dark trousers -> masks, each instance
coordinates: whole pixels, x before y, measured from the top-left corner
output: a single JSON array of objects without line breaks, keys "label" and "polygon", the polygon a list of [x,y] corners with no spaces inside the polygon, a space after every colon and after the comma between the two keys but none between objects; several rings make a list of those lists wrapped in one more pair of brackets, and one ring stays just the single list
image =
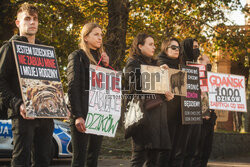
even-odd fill
[{"label": "dark trousers", "polygon": [[132,141],[132,157],[130,163],[131,163],[131,167],[157,167],[158,165],[157,163],[159,151],[158,149],[145,149],[145,147],[137,144]]},{"label": "dark trousers", "polygon": [[[84,167],[86,163],[87,167],[97,167],[98,162],[98,158],[101,147],[103,136],[101,136],[89,134],[79,132],[76,128],[75,125],[71,125],[72,146],[73,150],[73,154],[71,166],[74,167]],[[87,162],[86,160],[87,158]]]},{"label": "dark trousers", "polygon": [[158,163],[158,167],[169,167],[170,165],[170,156],[171,150],[160,150],[158,157],[158,161],[157,159]]},{"label": "dark trousers", "polygon": [[52,136],[53,135],[54,125],[53,119],[42,119],[26,120],[21,117],[22,116],[18,116],[12,119],[12,125],[13,141],[14,147],[13,151],[12,156],[11,166],[16,167],[16,166],[21,167],[29,167],[31,163],[31,152],[33,146],[32,157],[32,166],[39,167],[48,167],[51,159]]},{"label": "dark trousers", "polygon": [[200,149],[201,147],[200,155],[201,167],[206,167],[212,150],[212,146],[214,133],[214,123],[209,120],[207,120],[203,119],[203,123],[201,132]]},{"label": "dark trousers", "polygon": [[169,125],[169,131],[172,145],[172,149],[170,155],[170,159],[169,166],[172,167],[182,167],[184,161],[186,146],[185,140],[186,142],[188,138],[190,133],[190,125],[182,125],[177,123],[173,123],[169,122],[168,127]]},{"label": "dark trousers", "polygon": [[200,149],[201,130],[201,124],[193,124],[195,125],[190,125],[189,136],[187,141],[186,144],[185,158],[184,160],[183,167],[199,167],[200,165],[199,161]]}]

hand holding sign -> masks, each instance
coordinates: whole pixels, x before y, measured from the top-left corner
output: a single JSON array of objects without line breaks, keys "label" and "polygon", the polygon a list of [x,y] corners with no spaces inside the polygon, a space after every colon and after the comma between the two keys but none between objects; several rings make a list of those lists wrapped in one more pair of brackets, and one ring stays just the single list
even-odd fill
[{"label": "hand holding sign", "polygon": [[102,58],[102,62],[105,67],[108,67],[109,65],[109,57],[106,52],[102,52],[101,56]]},{"label": "hand holding sign", "polygon": [[169,101],[173,99],[174,98],[174,94],[169,91],[168,90],[165,94],[166,100]]},{"label": "hand holding sign", "polygon": [[30,117],[26,117],[26,111],[24,107],[24,106],[23,102],[20,106],[20,114],[23,118],[24,119],[28,119],[32,120],[35,118]]},{"label": "hand holding sign", "polygon": [[85,122],[83,118],[81,117],[77,118],[75,121],[75,125],[78,131],[82,133],[84,133],[86,131]]}]

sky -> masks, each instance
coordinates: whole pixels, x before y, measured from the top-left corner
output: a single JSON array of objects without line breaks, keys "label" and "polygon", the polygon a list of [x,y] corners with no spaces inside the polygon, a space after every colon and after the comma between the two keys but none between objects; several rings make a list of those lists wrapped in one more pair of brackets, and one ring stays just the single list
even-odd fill
[{"label": "sky", "polygon": [[[245,25],[245,20],[244,16],[246,16],[240,11],[236,11],[234,12],[228,13],[227,16],[231,21],[233,21],[238,25]],[[241,3],[243,7],[245,6],[246,2],[246,0],[240,0]]]}]

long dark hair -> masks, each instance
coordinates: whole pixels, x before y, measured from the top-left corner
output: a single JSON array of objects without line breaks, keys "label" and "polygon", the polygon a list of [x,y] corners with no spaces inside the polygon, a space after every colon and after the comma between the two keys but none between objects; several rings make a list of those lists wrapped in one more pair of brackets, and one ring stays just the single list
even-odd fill
[{"label": "long dark hair", "polygon": [[130,58],[137,59],[138,56],[143,56],[139,47],[139,44],[143,45],[145,44],[145,40],[149,37],[153,38],[152,36],[145,33],[139,33],[134,39],[130,48],[129,55]]},{"label": "long dark hair", "polygon": [[[168,56],[166,52],[172,41],[176,41],[178,44],[180,48],[181,46],[179,40],[176,38],[169,38],[165,40],[164,39],[161,45],[161,53],[159,54],[166,54]],[[182,58],[181,49],[179,49],[179,53],[178,60],[179,58],[179,63],[182,64],[183,60],[182,62]]]}]

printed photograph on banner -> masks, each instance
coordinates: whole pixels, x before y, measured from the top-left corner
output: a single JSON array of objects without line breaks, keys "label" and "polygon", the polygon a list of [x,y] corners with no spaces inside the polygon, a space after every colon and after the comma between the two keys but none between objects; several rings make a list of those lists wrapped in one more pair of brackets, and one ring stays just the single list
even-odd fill
[{"label": "printed photograph on banner", "polygon": [[170,68],[166,70],[156,66],[141,65],[142,92],[146,93],[150,93],[165,94],[166,91],[170,91],[175,95],[182,96],[186,96],[187,94],[186,87],[187,89],[187,72]]},{"label": "printed photograph on banner", "polygon": [[64,96],[62,84],[60,78],[55,52],[53,47],[49,46],[33,44],[17,41],[13,41],[12,44],[15,57],[16,64],[19,80],[22,96],[24,103],[27,117],[44,118],[67,118],[67,110],[65,101]]},{"label": "printed photograph on banner", "polygon": [[52,81],[40,80],[28,79],[24,78],[26,79],[22,79],[21,83],[24,97],[24,103],[26,107],[26,115],[29,117],[65,117],[66,112],[67,112],[65,107],[66,105],[64,100],[62,84],[60,82]]},{"label": "printed photograph on banner", "polygon": [[243,112],[247,112],[246,98],[245,89],[245,78],[244,76],[228,74],[216,73],[208,72],[208,79],[209,99],[209,108],[212,109],[219,110],[234,111]]},{"label": "printed photograph on banner", "polygon": [[121,113],[121,99],[122,94],[121,85],[122,81],[121,79],[122,73],[114,71],[114,70],[96,66],[94,65],[90,65],[90,69],[89,76],[90,79],[89,84],[89,108],[88,113],[85,124],[86,126],[86,133],[114,137],[117,129]]}]

